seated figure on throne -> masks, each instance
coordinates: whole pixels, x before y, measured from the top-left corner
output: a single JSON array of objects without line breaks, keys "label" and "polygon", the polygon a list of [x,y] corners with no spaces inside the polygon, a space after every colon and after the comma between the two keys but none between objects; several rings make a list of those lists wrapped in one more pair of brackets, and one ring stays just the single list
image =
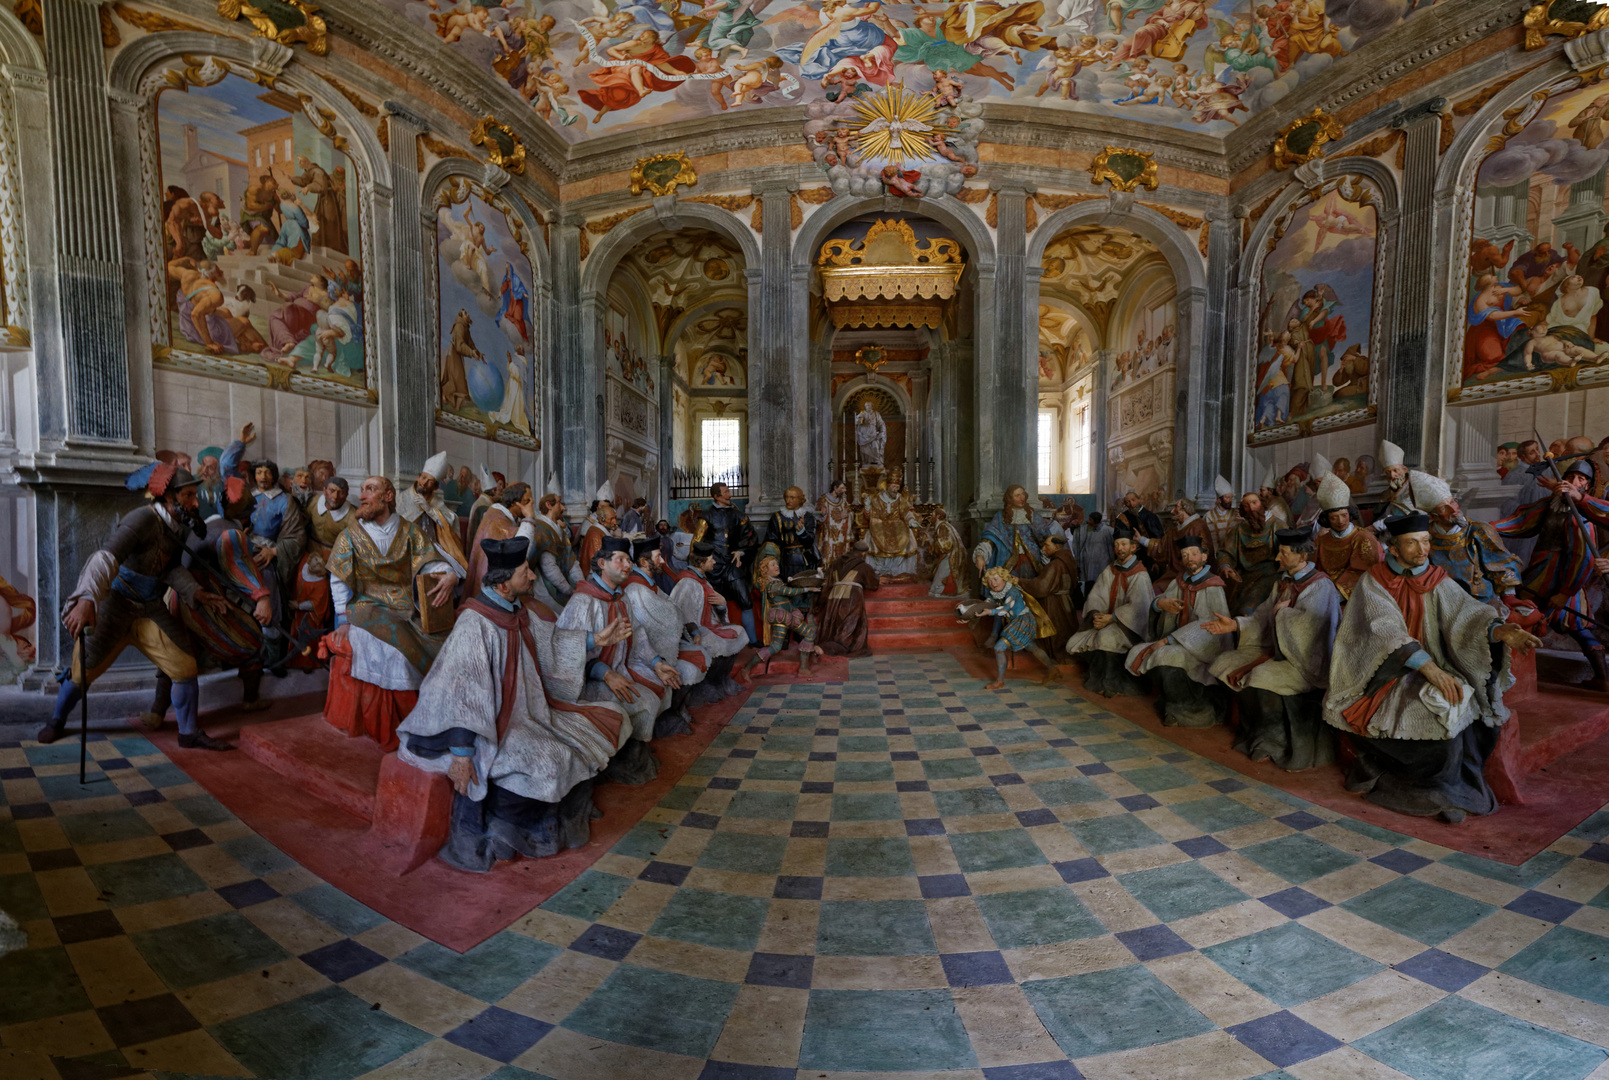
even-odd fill
[{"label": "seated figure on throne", "polygon": [[896,467],[889,469],[878,491],[866,498],[862,515],[862,525],[871,544],[867,560],[885,582],[915,580],[919,549],[916,534],[919,522],[909,495],[903,491],[902,469]]},{"label": "seated figure on throne", "polygon": [[405,520],[396,509],[397,492],[388,477],[372,476],[363,481],[355,521],[335,539],[328,565],[337,630],[323,639],[320,651],[330,653],[330,688],[325,707],[326,720],[351,735],[368,734],[387,751],[397,747],[396,728],[415,706],[419,688],[446,636],[426,633],[416,616],[416,577],[430,578],[428,599],[433,608],[449,604],[459,576],[417,523]]}]

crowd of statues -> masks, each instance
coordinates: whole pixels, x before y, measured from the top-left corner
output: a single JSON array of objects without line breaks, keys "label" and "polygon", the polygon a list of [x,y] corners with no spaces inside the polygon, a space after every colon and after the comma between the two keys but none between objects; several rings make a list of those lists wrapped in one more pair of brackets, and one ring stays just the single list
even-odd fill
[{"label": "crowd of statues", "polygon": [[172,709],[183,748],[230,749],[198,725],[198,674],[211,669],[238,671],[246,710],[260,708],[263,672],[328,667],[327,721],[450,779],[456,795],[446,861],[480,871],[513,854],[544,855],[585,842],[595,782],[646,783],[658,770],[649,742],[690,730],[690,709],[738,694],[754,668],[793,647],[805,675],[814,656],[867,653],[866,593],[888,583],[932,579],[931,593],[967,597],[975,575],[980,594],[959,607],[994,654],[998,688],[1015,653],[1031,654],[1053,679],[1069,654],[1086,668],[1085,688],[1105,695],[1156,693],[1164,723],[1198,727],[1224,723],[1237,703],[1239,749],[1293,771],[1336,761],[1338,738],[1351,745],[1346,786],[1393,810],[1454,820],[1496,808],[1481,771],[1504,721],[1511,652],[1531,650],[1548,629],[1575,638],[1593,669],[1589,689],[1609,690],[1598,622],[1584,595],[1591,575],[1609,573],[1598,531],[1609,525],[1609,442],[1524,454],[1513,465],[1514,506],[1496,523],[1469,522],[1445,480],[1407,466],[1392,443],[1380,447],[1386,486],[1379,505],[1360,511],[1356,489],[1321,459],[1239,496],[1220,477],[1215,505],[1203,512],[1182,500],[1161,517],[1129,494],[1107,523],[1072,503],[1041,518],[1017,485],[969,550],[939,508],[913,506],[895,468],[856,499],[838,482],[810,508],[796,486],[768,521],[755,524],[722,484],[676,520],[654,522],[642,499],[620,514],[602,489],[576,528],[560,495],[486,473],[478,485],[434,456],[405,490],[371,475],[354,492],[326,461],[283,475],[273,460],[248,460],[252,424],[229,447],[203,450],[198,476],[185,460],[157,460],[128,479],[146,500],[84,564],[62,619],[75,644],[43,742],[56,740],[83,693],[126,646],[138,649],[159,669],[156,697],[141,721],[155,730]]},{"label": "crowd of statues", "polygon": [[1341,743],[1348,747],[1345,787],[1395,811],[1455,822],[1497,809],[1483,769],[1510,714],[1503,700],[1514,652],[1530,652],[1548,632],[1575,639],[1591,672],[1583,688],[1609,693],[1593,580],[1609,574],[1601,530],[1609,526],[1609,441],[1516,444],[1501,478],[1513,491],[1496,522],[1471,521],[1445,479],[1405,465],[1403,451],[1388,441],[1379,447],[1385,487],[1377,505],[1359,508],[1357,487],[1321,457],[1240,496],[1219,476],[1214,506],[1202,513],[1188,500],[1169,507],[1166,524],[1130,493],[1110,526],[1070,504],[1037,528],[1041,560],[1023,559],[984,572],[984,604],[967,613],[982,616],[1003,677],[1008,653],[1029,650],[1055,679],[1059,654],[1068,653],[1085,669],[1084,688],[1108,696],[1152,693],[1165,724],[1203,728],[1236,718],[1236,749],[1294,772],[1336,762]]}]

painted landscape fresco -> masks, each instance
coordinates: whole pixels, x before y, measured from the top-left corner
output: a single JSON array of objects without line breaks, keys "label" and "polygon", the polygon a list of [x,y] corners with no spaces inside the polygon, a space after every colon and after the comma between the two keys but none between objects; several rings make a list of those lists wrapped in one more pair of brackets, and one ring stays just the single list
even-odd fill
[{"label": "painted landscape fresco", "polygon": [[927,5],[837,0],[558,0],[513,0],[499,5],[466,0],[380,0],[490,69],[536,112],[573,141],[590,129],[619,130],[762,106],[838,100],[862,87],[879,88],[902,82],[919,91],[1065,108],[1213,131],[1229,130],[1251,113],[1269,106],[1348,52],[1400,25],[1435,0],[1037,0],[1027,3],[974,2]]},{"label": "painted landscape fresco", "polygon": [[1263,263],[1259,340],[1254,381],[1251,443],[1260,444],[1311,435],[1317,422],[1327,431],[1370,421],[1370,346],[1377,247],[1377,210],[1333,189],[1295,211],[1284,234]]},{"label": "painted landscape fresco", "polygon": [[453,181],[437,199],[437,233],[440,351],[440,410],[445,421],[468,421],[467,430],[531,449],[536,447],[531,419],[533,338],[532,266],[503,211],[487,202],[482,192],[461,178]]},{"label": "painted landscape fresco", "polygon": [[352,164],[311,121],[296,98],[230,74],[213,86],[163,91],[158,100],[162,190],[161,237],[171,348],[180,352],[267,368],[271,384],[288,388],[290,373],[351,387],[365,387],[364,287],[356,177]]},{"label": "painted landscape fresco", "polygon": [[1529,124],[1483,161],[1477,177],[1470,248],[1467,254],[1463,338],[1454,400],[1485,400],[1495,396],[1542,393],[1609,382],[1609,313],[1604,312],[1604,292],[1609,286],[1609,207],[1605,194],[1609,154],[1609,92],[1589,87],[1548,100]]}]

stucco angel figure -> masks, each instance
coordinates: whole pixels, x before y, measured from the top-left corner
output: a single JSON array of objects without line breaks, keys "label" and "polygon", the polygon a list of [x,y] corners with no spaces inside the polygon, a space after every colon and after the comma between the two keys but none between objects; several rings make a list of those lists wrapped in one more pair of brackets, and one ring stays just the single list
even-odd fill
[{"label": "stucco angel figure", "polygon": [[862,403],[861,411],[855,416],[856,436],[860,467],[864,469],[883,466],[887,436],[887,429],[883,418],[869,399]]}]

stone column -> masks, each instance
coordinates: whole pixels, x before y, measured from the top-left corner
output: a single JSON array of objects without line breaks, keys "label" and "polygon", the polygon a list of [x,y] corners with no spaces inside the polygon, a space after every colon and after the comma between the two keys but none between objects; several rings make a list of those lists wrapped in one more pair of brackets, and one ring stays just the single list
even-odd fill
[{"label": "stone column", "polygon": [[1225,363],[1232,289],[1238,259],[1237,220],[1223,213],[1208,213],[1207,287],[1203,295],[1188,291],[1177,297],[1181,332],[1186,306],[1192,324],[1199,319],[1199,334],[1193,324],[1190,337],[1176,338],[1175,349],[1192,339],[1201,343],[1199,351],[1187,357],[1178,357],[1181,386],[1176,386],[1176,394],[1183,404],[1172,452],[1174,481],[1170,501],[1177,490],[1200,505],[1211,506],[1215,476],[1221,471],[1225,427],[1233,429],[1224,410]]},{"label": "stone column", "polygon": [[1034,188],[1020,181],[1008,180],[992,184],[997,204],[996,255],[992,300],[985,305],[981,283],[977,319],[994,324],[993,356],[984,354],[981,336],[977,367],[979,420],[987,419],[977,436],[979,508],[991,514],[1002,504],[1005,487],[1021,483],[1033,494],[1037,487],[1035,447],[1037,398],[1037,333],[1038,273],[1027,273],[1026,199]]},{"label": "stone column", "polygon": [[658,356],[659,426],[657,445],[659,461],[656,490],[649,496],[659,517],[666,517],[669,505],[671,477],[675,462],[674,399],[676,364],[675,354]]},{"label": "stone column", "polygon": [[[813,501],[816,495],[825,493],[837,474],[843,474],[844,466],[832,442],[834,415],[831,382],[832,374],[830,345],[808,340],[807,362],[808,366],[808,419],[810,431],[809,492]],[[810,268],[794,268],[807,282]],[[829,459],[834,461],[832,471],[828,467]],[[800,291],[796,285],[795,296]]]},{"label": "stone column", "polygon": [[1432,375],[1432,366],[1441,364],[1443,357],[1430,355],[1428,330],[1432,303],[1445,292],[1445,280],[1437,286],[1433,263],[1434,199],[1440,131],[1439,112],[1447,104],[1444,98],[1433,98],[1405,112],[1395,125],[1405,130],[1405,154],[1401,180],[1402,201],[1397,234],[1391,362],[1383,373],[1383,400],[1380,405],[1378,434],[1403,448],[1408,465],[1417,466],[1433,451],[1426,445],[1439,425],[1427,425],[1427,416],[1441,413],[1444,392],[1440,367]]},{"label": "stone column", "polygon": [[382,337],[376,348],[381,374],[379,392],[380,438],[379,471],[396,479],[412,479],[435,449],[435,404],[438,391],[438,361],[433,332],[434,299],[430,297],[422,252],[427,223],[433,238],[433,216],[425,213],[418,162],[417,139],[428,129],[425,121],[397,102],[384,102],[388,126],[389,204],[375,198],[375,217],[384,227],[378,231],[376,263],[389,269],[389,288],[381,292],[391,300],[391,318],[380,320],[382,332],[393,335],[389,350]]},{"label": "stone column", "polygon": [[1108,464],[1107,457],[1107,443],[1110,435],[1109,426],[1108,378],[1113,356],[1113,350],[1103,349],[1096,352],[1094,358],[1095,367],[1091,401],[1091,434],[1090,457],[1092,476],[1091,488],[1095,495],[1097,507],[1103,511],[1108,504],[1107,481]]},{"label": "stone column", "polygon": [[554,397],[556,403],[554,460],[564,500],[579,521],[599,484],[603,455],[603,376],[598,301],[590,300],[583,307],[580,296],[580,232],[584,221],[579,215],[561,214],[551,230],[555,330],[552,366]]},{"label": "stone column", "polygon": [[782,507],[783,491],[791,484],[809,479],[811,466],[808,426],[809,351],[807,309],[794,310],[790,194],[798,188],[792,181],[776,180],[763,182],[753,190],[762,205],[761,267],[748,269],[750,285],[748,394],[749,414],[748,462],[749,474],[749,513],[752,520]]}]

